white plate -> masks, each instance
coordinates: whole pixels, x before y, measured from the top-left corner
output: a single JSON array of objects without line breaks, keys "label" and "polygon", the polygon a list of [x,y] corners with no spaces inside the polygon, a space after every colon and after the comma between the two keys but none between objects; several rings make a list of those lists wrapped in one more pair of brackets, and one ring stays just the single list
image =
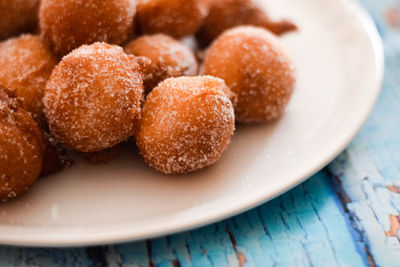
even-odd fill
[{"label": "white plate", "polygon": [[379,36],[372,22],[364,10],[353,0],[259,0],[277,17],[286,17],[294,20],[301,29],[299,33],[286,36],[282,39],[298,67],[298,86],[284,117],[278,122],[271,125],[240,126],[222,160],[210,168],[187,176],[175,177],[164,176],[147,167],[134,149],[125,149],[118,159],[105,166],[91,166],[79,160],[73,168],[54,176],[41,179],[28,194],[16,201],[0,206],[0,243],[7,244],[42,246],[72,246],[129,241],[153,237],[185,230],[208,224],[250,209],[286,191],[306,179],[325,165],[344,149],[360,128],[372,108],[380,89],[383,67],[383,54]]}]

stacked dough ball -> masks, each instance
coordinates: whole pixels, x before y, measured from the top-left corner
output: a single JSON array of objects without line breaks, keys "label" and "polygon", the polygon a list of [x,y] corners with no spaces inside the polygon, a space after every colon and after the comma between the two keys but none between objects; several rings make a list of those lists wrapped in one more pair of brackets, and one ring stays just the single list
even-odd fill
[{"label": "stacked dough ball", "polygon": [[[120,144],[134,136],[141,155],[149,165],[166,174],[177,174],[191,172],[209,166],[218,160],[228,145],[235,128],[235,122],[268,122],[281,116],[291,96],[295,83],[294,68],[276,36],[297,29],[290,21],[273,21],[249,0],[34,0],[14,1],[0,0],[0,46],[0,161],[0,200],[4,201],[22,194],[41,174],[52,172],[63,166],[60,153],[64,149],[79,151],[90,162],[105,162],[117,153]],[[196,57],[194,51],[178,39],[193,35],[198,47],[206,48],[201,61]]]}]

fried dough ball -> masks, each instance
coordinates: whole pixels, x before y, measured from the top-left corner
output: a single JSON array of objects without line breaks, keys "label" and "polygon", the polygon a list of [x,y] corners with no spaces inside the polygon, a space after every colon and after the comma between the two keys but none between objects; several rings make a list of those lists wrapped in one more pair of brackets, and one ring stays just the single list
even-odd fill
[{"label": "fried dough ball", "polygon": [[141,125],[137,138],[138,149],[147,163],[156,169],[166,174],[177,174],[191,172],[208,166],[216,162],[222,155],[229,142],[234,130],[234,115],[233,106],[227,95],[229,91],[223,80],[208,76],[190,77],[170,78],[161,83],[148,95],[144,107]]},{"label": "fried dough ball", "polygon": [[213,1],[209,1],[209,13],[199,31],[196,35],[200,45],[204,47],[208,45],[224,31],[230,28],[241,25],[252,25],[262,27],[271,31],[276,35],[280,35],[292,31],[297,30],[297,26],[288,20],[272,21],[263,10],[254,4],[252,0],[217,0]]},{"label": "fried dough ball", "polygon": [[193,76],[197,74],[198,65],[193,52],[187,47],[180,42],[164,34],[157,34],[155,35],[143,36],[131,42],[124,47],[125,51],[129,54],[132,54],[136,56],[142,56],[151,60],[151,74],[148,78],[144,80],[145,88],[147,93],[151,91],[158,83],[170,77],[189,76]]},{"label": "fried dough ball", "polygon": [[37,26],[38,22],[38,12],[40,0],[0,0],[0,40],[15,36],[22,33],[27,32],[34,30]]},{"label": "fried dough ball", "polygon": [[18,99],[3,88],[0,88],[0,201],[6,201],[20,195],[28,189],[38,177],[41,171],[44,151],[44,145],[41,131],[36,123],[28,112],[24,109]]},{"label": "fried dough ball", "polygon": [[67,55],[55,68],[46,86],[44,100],[45,112],[51,131],[59,142],[66,147],[82,152],[94,152],[113,147],[133,135],[141,110],[141,102],[143,98],[143,82],[140,67],[134,56],[129,56],[125,54],[121,47],[109,45],[104,43],[96,43],[91,45],[84,45]]},{"label": "fried dough ball", "polygon": [[57,55],[61,57],[76,48],[84,44],[90,44],[96,42],[105,42],[115,44],[120,44],[125,40],[133,29],[133,20],[136,9],[136,0],[42,0],[40,11],[40,27],[43,36]]},{"label": "fried dough ball", "polygon": [[295,69],[278,40],[274,35],[264,29],[251,26],[241,26],[236,28],[229,30],[220,36],[211,46],[206,53],[201,73],[205,75],[210,75],[224,79],[226,83],[233,93],[237,93],[237,101],[235,104],[235,113],[237,121],[242,122],[265,121],[271,121],[281,116],[291,97],[295,84]]},{"label": "fried dough ball", "polygon": [[138,28],[141,33],[145,34],[164,33],[172,36],[178,38],[193,34],[198,30],[207,14],[208,10],[205,0],[142,0],[138,2],[136,22]]},{"label": "fried dough ball", "polygon": [[14,91],[17,96],[22,99],[27,110],[32,113],[35,120],[42,125],[45,123],[42,100],[46,83],[52,71],[56,64],[56,60],[48,48],[38,36],[30,35],[22,35],[20,37],[8,40],[0,43],[0,84]]}]

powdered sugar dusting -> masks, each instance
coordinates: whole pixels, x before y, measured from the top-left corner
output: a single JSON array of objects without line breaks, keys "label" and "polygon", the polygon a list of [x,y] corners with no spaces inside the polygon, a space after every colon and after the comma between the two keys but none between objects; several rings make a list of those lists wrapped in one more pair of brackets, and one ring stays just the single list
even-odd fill
[{"label": "powdered sugar dusting", "polygon": [[56,64],[56,60],[51,53],[38,36],[30,35],[23,35],[19,37],[12,39],[0,43],[0,84],[15,91],[18,97],[22,99],[28,111],[32,112],[35,119],[39,122],[43,122],[43,106],[42,101],[45,85],[50,75],[52,70]]},{"label": "powdered sugar dusting", "polygon": [[256,5],[253,0],[218,0],[216,1],[209,1],[210,9],[208,16],[205,19],[200,29],[197,34],[197,38],[200,43],[204,47],[208,45],[224,31],[237,26],[244,25],[252,25],[262,27],[272,32],[277,35],[280,35],[292,31],[297,30],[297,26],[291,22],[287,20],[274,21],[266,14],[264,10]]},{"label": "powdered sugar dusting", "polygon": [[17,196],[26,191],[31,184],[36,180],[39,175],[41,169],[44,146],[40,130],[29,113],[22,109],[18,100],[14,97],[10,95],[0,87],[0,201],[4,201]]},{"label": "powdered sugar dusting", "polygon": [[226,32],[218,38],[206,52],[205,59],[201,69],[201,73],[222,78],[234,93],[238,95],[235,105],[235,109],[236,119],[241,122],[264,121],[269,121],[275,119],[280,116],[288,103],[292,94],[295,83],[295,69],[287,55],[284,49],[275,36],[264,29],[250,26],[242,26],[230,30]]},{"label": "powdered sugar dusting", "polygon": [[136,56],[143,56],[149,58],[152,62],[152,76],[145,80],[146,90],[148,92],[160,82],[170,77],[189,76],[193,76],[197,74],[198,65],[193,52],[187,47],[180,42],[164,34],[158,34],[154,35],[143,36],[133,41],[124,47],[125,51]]},{"label": "powdered sugar dusting", "polygon": [[234,113],[232,104],[226,93],[226,86],[221,79],[208,76],[190,77],[170,78],[159,84],[148,96],[144,108],[141,128],[137,139],[139,148],[141,153],[149,164],[158,170],[168,174],[189,172],[203,168],[212,164],[220,158],[227,145],[234,130]]},{"label": "powdered sugar dusting", "polygon": [[119,44],[125,40],[133,29],[133,20],[136,10],[136,0],[42,0],[40,11],[40,25],[43,36],[49,43],[58,55],[64,55],[83,44],[90,44],[96,42],[102,41],[114,44]]},{"label": "powdered sugar dusting", "polygon": [[139,66],[133,57],[126,55],[120,47],[108,45],[103,43],[97,43],[89,46],[83,46],[66,56],[55,69],[47,84],[44,98],[45,110],[50,127],[57,140],[68,147],[83,152],[94,152],[109,148],[123,141],[132,135],[141,110],[141,103],[143,96],[143,84]]},{"label": "powdered sugar dusting", "polygon": [[145,34],[163,33],[179,38],[193,34],[197,31],[208,12],[206,5],[204,0],[176,0],[172,1],[166,0],[142,0],[138,2],[138,9],[136,19],[136,21],[141,31]]}]

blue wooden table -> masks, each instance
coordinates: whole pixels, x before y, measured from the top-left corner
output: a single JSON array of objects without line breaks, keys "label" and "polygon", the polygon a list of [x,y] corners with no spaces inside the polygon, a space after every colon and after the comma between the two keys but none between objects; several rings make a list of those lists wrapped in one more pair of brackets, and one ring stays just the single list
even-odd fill
[{"label": "blue wooden table", "polygon": [[0,247],[0,265],[59,266],[182,266],[378,266],[400,266],[400,85],[400,1],[392,0],[361,0],[377,24],[385,44],[386,56],[386,68],[384,89],[372,114],[362,130],[347,149],[326,168],[296,188],[260,207],[228,220],[196,230],[156,239],[133,243],[109,246],[69,249],[41,249],[6,247]]}]

